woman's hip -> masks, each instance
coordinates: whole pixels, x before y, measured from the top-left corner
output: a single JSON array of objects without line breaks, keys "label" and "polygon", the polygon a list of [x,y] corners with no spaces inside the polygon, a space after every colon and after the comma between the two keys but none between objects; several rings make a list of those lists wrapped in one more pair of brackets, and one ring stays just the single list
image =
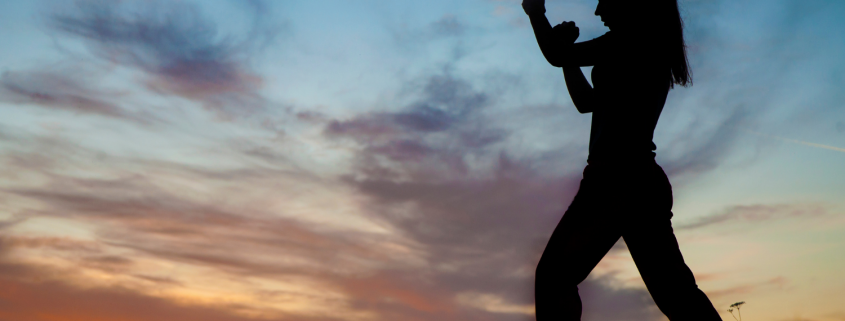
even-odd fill
[{"label": "woman's hip", "polygon": [[585,168],[583,178],[573,204],[580,207],[621,211],[670,211],[673,203],[672,188],[667,176],[661,167],[657,163],[652,163],[639,166],[606,166],[590,164]]}]

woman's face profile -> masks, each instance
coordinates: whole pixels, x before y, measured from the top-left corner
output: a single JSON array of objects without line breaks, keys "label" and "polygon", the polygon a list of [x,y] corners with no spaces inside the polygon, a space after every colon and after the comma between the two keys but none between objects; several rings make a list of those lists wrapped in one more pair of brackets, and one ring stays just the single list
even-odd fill
[{"label": "woman's face profile", "polygon": [[[619,25],[624,25],[624,18],[626,15],[626,11],[623,4],[625,2],[631,2],[631,0],[626,1],[614,0],[599,0],[595,13],[596,16],[600,16],[605,26],[612,30],[621,26]],[[628,16],[633,13],[627,12]]]}]

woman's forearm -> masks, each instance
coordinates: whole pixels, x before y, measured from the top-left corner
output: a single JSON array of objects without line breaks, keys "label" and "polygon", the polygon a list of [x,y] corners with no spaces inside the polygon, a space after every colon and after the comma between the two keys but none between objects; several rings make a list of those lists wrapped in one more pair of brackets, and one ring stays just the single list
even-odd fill
[{"label": "woman's forearm", "polygon": [[573,103],[578,111],[581,113],[591,113],[594,109],[594,102],[593,89],[587,80],[579,66],[575,65],[567,65],[562,68],[564,74],[566,85]]},{"label": "woman's forearm", "polygon": [[[568,90],[574,104],[580,113],[588,113],[593,111],[594,100],[593,95],[593,89],[585,77],[578,63],[573,61],[569,61],[567,54],[575,44],[569,43],[564,43],[564,39],[556,39],[554,30],[543,12],[528,13],[539,46],[544,56],[550,64],[556,67],[562,67]],[[574,32],[571,41],[574,42],[578,35],[577,27],[570,21],[571,26],[564,25],[564,28],[574,28]]]},{"label": "woman's forearm", "polygon": [[560,52],[560,46],[553,38],[552,27],[544,13],[535,13],[529,15],[532,27],[539,46],[544,56],[550,64],[557,67],[561,67],[561,64],[559,60]]}]

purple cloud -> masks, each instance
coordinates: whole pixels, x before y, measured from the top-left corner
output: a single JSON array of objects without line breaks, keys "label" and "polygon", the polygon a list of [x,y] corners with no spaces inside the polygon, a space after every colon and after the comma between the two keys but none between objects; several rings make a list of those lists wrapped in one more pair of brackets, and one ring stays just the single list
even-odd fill
[{"label": "purple cloud", "polygon": [[225,118],[250,114],[263,108],[267,100],[257,92],[264,80],[248,66],[249,56],[269,42],[277,31],[266,24],[264,4],[257,1],[248,2],[250,10],[254,15],[252,30],[242,39],[219,36],[216,25],[205,18],[197,7],[181,2],[156,2],[148,3],[97,1],[79,1],[73,11],[57,13],[50,17],[50,25],[56,30],[83,39],[92,53],[104,59],[142,71],[147,75],[145,85],[153,91],[168,95],[175,95],[199,102],[206,108]]}]

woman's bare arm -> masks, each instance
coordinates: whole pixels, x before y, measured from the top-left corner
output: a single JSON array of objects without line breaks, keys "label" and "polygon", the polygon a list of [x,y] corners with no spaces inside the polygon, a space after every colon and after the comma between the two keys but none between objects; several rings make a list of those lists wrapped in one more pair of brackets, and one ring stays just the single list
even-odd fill
[{"label": "woman's bare arm", "polygon": [[553,29],[544,13],[532,13],[528,15],[537,41],[542,53],[549,63],[554,66],[559,67],[561,66],[560,53],[559,43],[553,39]]},{"label": "woman's bare arm", "polygon": [[593,111],[594,100],[593,89],[581,71],[580,66],[591,62],[595,58],[584,57],[583,52],[594,47],[590,42],[578,44],[571,43],[578,37],[578,28],[572,22],[560,24],[553,29],[543,13],[533,13],[529,15],[539,45],[548,62],[554,66],[562,68],[569,93],[576,108],[580,113],[588,113]]},{"label": "woman's bare arm", "polygon": [[528,14],[539,46],[544,56],[550,64],[556,67],[562,67],[566,65],[591,66],[595,64],[597,49],[594,40],[578,43],[574,43],[579,34],[577,26],[571,22],[565,22],[552,28],[544,13],[540,12]]},{"label": "woman's bare arm", "polygon": [[575,65],[569,65],[562,67],[567,88],[574,105],[580,113],[591,113],[594,109],[594,100],[593,89],[587,80],[579,66]]},{"label": "woman's bare arm", "polygon": [[594,65],[601,42],[593,40],[576,44],[574,43],[579,35],[579,30],[573,22],[565,22],[556,26],[552,27],[545,15],[544,0],[523,0],[523,6],[530,19],[538,44],[544,56],[551,65],[562,68],[570,96],[577,110],[582,113],[593,112],[595,104],[593,90],[580,68],[580,66]]}]

